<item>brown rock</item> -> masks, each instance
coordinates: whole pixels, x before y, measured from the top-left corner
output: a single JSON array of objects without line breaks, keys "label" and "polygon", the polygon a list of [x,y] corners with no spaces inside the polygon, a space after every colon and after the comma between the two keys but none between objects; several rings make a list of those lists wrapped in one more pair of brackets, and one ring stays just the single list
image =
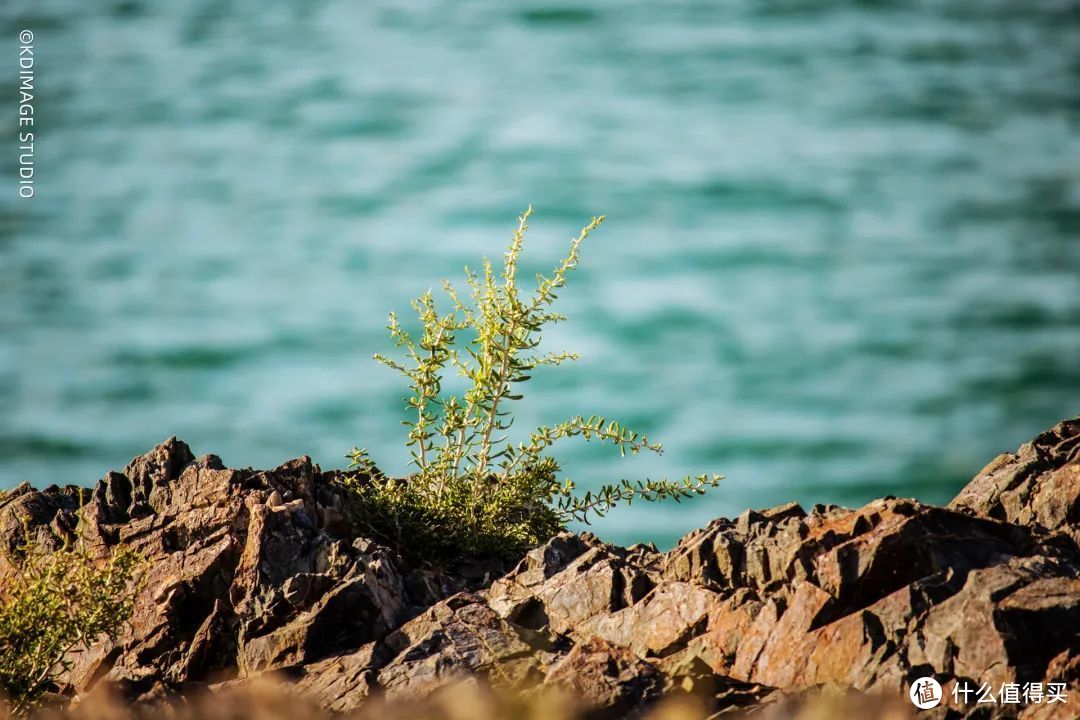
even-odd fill
[{"label": "brown rock", "polygon": [[522,626],[534,629],[547,628],[558,634],[572,634],[577,627],[598,616],[622,609],[642,598],[654,584],[646,571],[626,561],[626,551],[603,544],[591,536],[579,537],[564,533],[529,553],[516,569],[494,582],[486,594],[487,601],[498,614]]},{"label": "brown rock", "polygon": [[1000,455],[988,465],[955,497],[948,507],[987,517],[1025,525],[1038,525],[1052,530],[1080,526],[1080,417],[1060,423],[1019,448],[1017,452]]},{"label": "brown rock", "polygon": [[642,660],[628,650],[594,637],[578,644],[549,672],[544,682],[546,687],[565,692],[582,704],[591,719],[624,718],[659,698],[664,688],[664,676],[652,665]]},{"label": "brown rock", "polygon": [[65,541],[73,538],[77,519],[75,514],[80,506],[80,496],[90,496],[87,490],[73,486],[59,487],[54,485],[37,492],[26,483],[23,483],[0,496],[0,535],[2,539],[0,550],[0,575],[9,572],[9,556],[21,554],[21,549],[27,540],[48,549],[56,549]]},{"label": "brown rock", "polygon": [[748,635],[765,606],[753,592],[744,588],[735,592],[710,609],[706,631],[691,639],[686,645],[686,651],[705,662],[715,674],[730,676],[738,648]]},{"label": "brown rock", "polygon": [[291,669],[291,677],[296,691],[329,711],[337,713],[347,713],[360,707],[376,687],[376,672],[381,663],[378,644],[373,642],[364,645],[354,652],[330,658]]},{"label": "brown rock", "polygon": [[947,570],[961,578],[970,570],[1000,563],[1015,555],[1035,553],[1035,545],[1023,530],[904,500],[890,499],[873,502],[843,518],[847,526],[838,532],[835,523],[824,533],[820,527],[811,529],[806,546],[814,553],[812,578],[834,598],[826,615],[833,618],[862,609],[902,587]]},{"label": "brown rock", "polygon": [[[129,517],[142,517],[153,512],[158,514],[169,505],[173,480],[179,478],[181,471],[195,459],[187,445],[173,436],[168,439],[144,455],[134,459],[127,467],[123,474],[130,485],[130,506],[122,509]],[[121,481],[110,484],[110,490],[115,484],[128,485]],[[111,472],[109,479],[118,481]],[[116,505],[109,510],[119,510],[120,506]],[[120,502],[127,498],[121,497]]]},{"label": "brown rock", "polygon": [[1080,625],[1080,585],[1074,576],[1075,569],[1040,558],[1014,560],[998,566],[972,572],[960,592],[928,610],[914,631],[907,649],[907,659],[911,666],[930,666],[942,673],[981,682],[1041,681],[1051,659],[1060,651],[1077,646],[1077,630]]},{"label": "brown rock", "polygon": [[351,526],[332,511],[347,507],[341,488],[303,457],[266,472],[226,469],[214,455],[196,460],[185,444],[172,438],[131,463],[124,473],[109,473],[79,510],[77,491],[52,488],[40,493],[25,488],[4,498],[0,519],[5,541],[16,542],[11,517],[29,517],[33,536],[55,547],[67,534],[64,518],[79,511],[83,520],[80,531],[102,554],[122,542],[140,551],[147,559],[143,583],[128,630],[115,642],[102,641],[89,650],[73,653],[66,682],[83,691],[103,678],[122,683],[137,695],[151,688],[255,674],[268,669],[311,661],[382,638],[401,623],[408,601],[396,555],[370,541],[351,538]]},{"label": "brown rock", "polygon": [[670,582],[655,588],[640,601],[627,608],[611,613],[595,616],[577,627],[576,634],[582,637],[600,637],[616,645],[628,647],[642,657],[663,657],[686,646],[691,639],[706,632],[708,628],[710,615],[717,611],[722,603],[722,598],[716,593],[688,583]]},{"label": "brown rock", "polygon": [[378,673],[378,684],[390,698],[417,697],[451,681],[478,674],[487,677],[496,684],[517,687],[533,684],[543,676],[543,668],[552,644],[546,635],[517,627],[501,618],[477,595],[461,593],[439,603],[417,618],[405,624],[386,639],[385,647],[396,656]]},{"label": "brown rock", "polygon": [[[580,699],[593,717],[624,717],[638,713],[665,692],[679,690],[704,696],[711,712],[766,703],[824,685],[903,696],[912,679],[932,674],[948,692],[958,683],[1065,682],[1075,698],[1080,692],[1080,420],[1065,422],[987,467],[946,509],[890,497],[858,509],[790,504],[712,522],[664,554],[649,546],[613,547],[590,535],[559,534],[511,567],[501,560],[463,557],[455,567],[410,566],[393,551],[357,535],[339,472],[323,473],[305,457],[264,472],[228,469],[213,455],[198,459],[174,437],[130,464],[124,473],[109,473],[90,494],[55,486],[39,492],[23,485],[0,498],[0,543],[16,554],[25,536],[52,548],[80,533],[100,554],[123,542],[141,551],[149,561],[130,627],[120,639],[71,654],[66,690],[85,690],[108,678],[131,696],[158,697],[196,683],[227,687],[273,671],[291,680],[293,688],[333,712],[350,712],[375,693],[392,698],[419,697],[464,676],[485,678],[493,684],[561,689]],[[1013,717],[1016,709],[957,704],[949,697],[937,717]],[[1073,716],[1045,703],[1020,712],[1028,720]]]}]

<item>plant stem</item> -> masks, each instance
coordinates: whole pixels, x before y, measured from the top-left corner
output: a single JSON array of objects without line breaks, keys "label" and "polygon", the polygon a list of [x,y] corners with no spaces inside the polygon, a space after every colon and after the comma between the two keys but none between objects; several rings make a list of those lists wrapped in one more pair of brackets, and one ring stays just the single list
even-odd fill
[{"label": "plant stem", "polygon": [[489,411],[486,426],[482,437],[480,461],[477,468],[477,477],[482,477],[483,472],[486,468],[488,457],[490,453],[490,437],[496,423],[498,406],[502,396],[506,394],[509,384],[508,367],[513,341],[513,333],[516,327],[516,317],[512,317],[507,331],[505,335],[506,339],[500,363],[499,386],[493,394],[492,406]]}]

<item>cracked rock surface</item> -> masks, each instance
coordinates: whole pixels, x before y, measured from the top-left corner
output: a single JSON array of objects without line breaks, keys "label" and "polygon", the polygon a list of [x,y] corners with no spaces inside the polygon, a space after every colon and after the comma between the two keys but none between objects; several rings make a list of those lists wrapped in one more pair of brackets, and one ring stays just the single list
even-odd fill
[{"label": "cracked rock surface", "polygon": [[[932,674],[945,689],[945,702],[926,717],[1072,718],[1080,701],[1080,425],[1080,419],[1063,422],[1012,453],[996,457],[945,509],[887,496],[858,509],[790,504],[713,521],[664,554],[649,546],[614,547],[588,534],[562,533],[513,564],[465,558],[457,569],[417,566],[354,530],[338,471],[323,472],[304,457],[267,471],[226,468],[216,456],[194,457],[187,445],[173,437],[89,489],[20,486],[0,499],[0,534],[10,550],[26,537],[54,547],[80,533],[102,554],[121,542],[140,550],[151,562],[125,635],[73,654],[63,690],[79,694],[106,680],[133,698],[162,696],[195,685],[218,687],[277,671],[293,688],[331,711],[348,711],[373,694],[414,698],[461,677],[480,675],[496,684],[557,689],[572,694],[597,718],[629,717],[673,689],[708,693],[714,711],[759,704],[826,684],[906,695],[911,680]],[[950,689],[960,683],[1067,683],[1071,704],[1017,706],[956,703]],[[12,571],[0,558],[0,574]]]}]

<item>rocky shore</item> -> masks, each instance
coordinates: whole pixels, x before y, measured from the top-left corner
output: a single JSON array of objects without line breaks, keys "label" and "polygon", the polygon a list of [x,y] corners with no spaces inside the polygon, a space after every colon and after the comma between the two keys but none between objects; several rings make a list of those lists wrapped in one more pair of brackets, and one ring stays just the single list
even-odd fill
[{"label": "rocky shore", "polygon": [[[515,563],[464,558],[455,567],[439,568],[408,560],[355,531],[339,471],[322,471],[305,457],[271,470],[229,469],[213,454],[196,459],[186,444],[171,438],[83,494],[75,487],[17,488],[0,499],[0,542],[12,550],[26,537],[54,546],[78,532],[103,554],[121,542],[140,550],[150,561],[130,626],[117,642],[102,642],[71,657],[62,692],[81,695],[106,681],[134,700],[233,686],[275,671],[297,692],[333,712],[354,709],[370,697],[413,698],[464,676],[481,675],[495,684],[567,690],[600,719],[631,716],[673,689],[707,695],[712,711],[757,706],[825,685],[906,696],[913,679],[932,675],[943,687],[944,703],[920,716],[1054,718],[1080,717],[1080,419],[1061,423],[1018,449],[995,459],[944,509],[890,496],[857,509],[789,504],[718,520],[688,535],[666,554],[650,546],[614,547],[586,534],[563,533]],[[957,701],[951,689],[966,681],[970,686],[1036,683],[1065,683],[1069,702],[1016,705]]]}]

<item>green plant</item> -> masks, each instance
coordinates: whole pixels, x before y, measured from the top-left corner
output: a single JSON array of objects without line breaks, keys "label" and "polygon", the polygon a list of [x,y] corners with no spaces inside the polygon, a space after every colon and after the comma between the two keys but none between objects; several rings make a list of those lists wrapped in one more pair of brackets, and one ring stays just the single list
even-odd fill
[{"label": "green plant", "polygon": [[[570,352],[542,354],[537,351],[542,326],[566,319],[550,307],[578,263],[580,245],[605,218],[595,217],[570,244],[569,251],[550,276],[537,275],[535,292],[524,297],[518,286],[518,262],[532,207],[520,217],[499,276],[486,258],[480,276],[465,268],[472,299],[464,301],[449,281],[443,283],[451,308],[446,314],[439,312],[430,290],[412,303],[423,330],[418,338],[402,327],[391,312],[387,330],[405,357],[399,361],[376,353],[374,359],[406,376],[410,385],[408,442],[416,472],[408,478],[389,478],[378,471],[366,452],[355,448],[349,457],[361,472],[350,479],[360,520],[373,533],[419,556],[448,556],[461,553],[506,554],[544,542],[571,521],[589,522],[591,515],[602,516],[617,503],[691,497],[717,485],[722,476],[704,475],[675,482],[666,480],[622,481],[579,495],[572,481],[559,479],[560,466],[546,451],[559,440],[576,437],[610,443],[624,455],[644,450],[661,453],[663,448],[612,419],[578,416],[556,425],[539,427],[518,443],[508,441],[506,434],[513,422],[507,404],[521,399],[520,386],[538,369],[578,358]],[[446,370],[456,370],[470,385],[463,395],[443,397],[442,384]],[[459,332],[472,334],[462,350],[456,346]]]},{"label": "green plant", "polygon": [[14,714],[23,714],[46,692],[51,689],[57,676],[68,668],[67,654],[78,646],[87,647],[101,636],[115,637],[131,615],[135,594],[131,586],[142,561],[139,553],[124,547],[117,548],[106,560],[96,560],[83,541],[78,540],[51,553],[28,542],[17,556],[11,556],[12,572],[0,583],[0,688]]}]

